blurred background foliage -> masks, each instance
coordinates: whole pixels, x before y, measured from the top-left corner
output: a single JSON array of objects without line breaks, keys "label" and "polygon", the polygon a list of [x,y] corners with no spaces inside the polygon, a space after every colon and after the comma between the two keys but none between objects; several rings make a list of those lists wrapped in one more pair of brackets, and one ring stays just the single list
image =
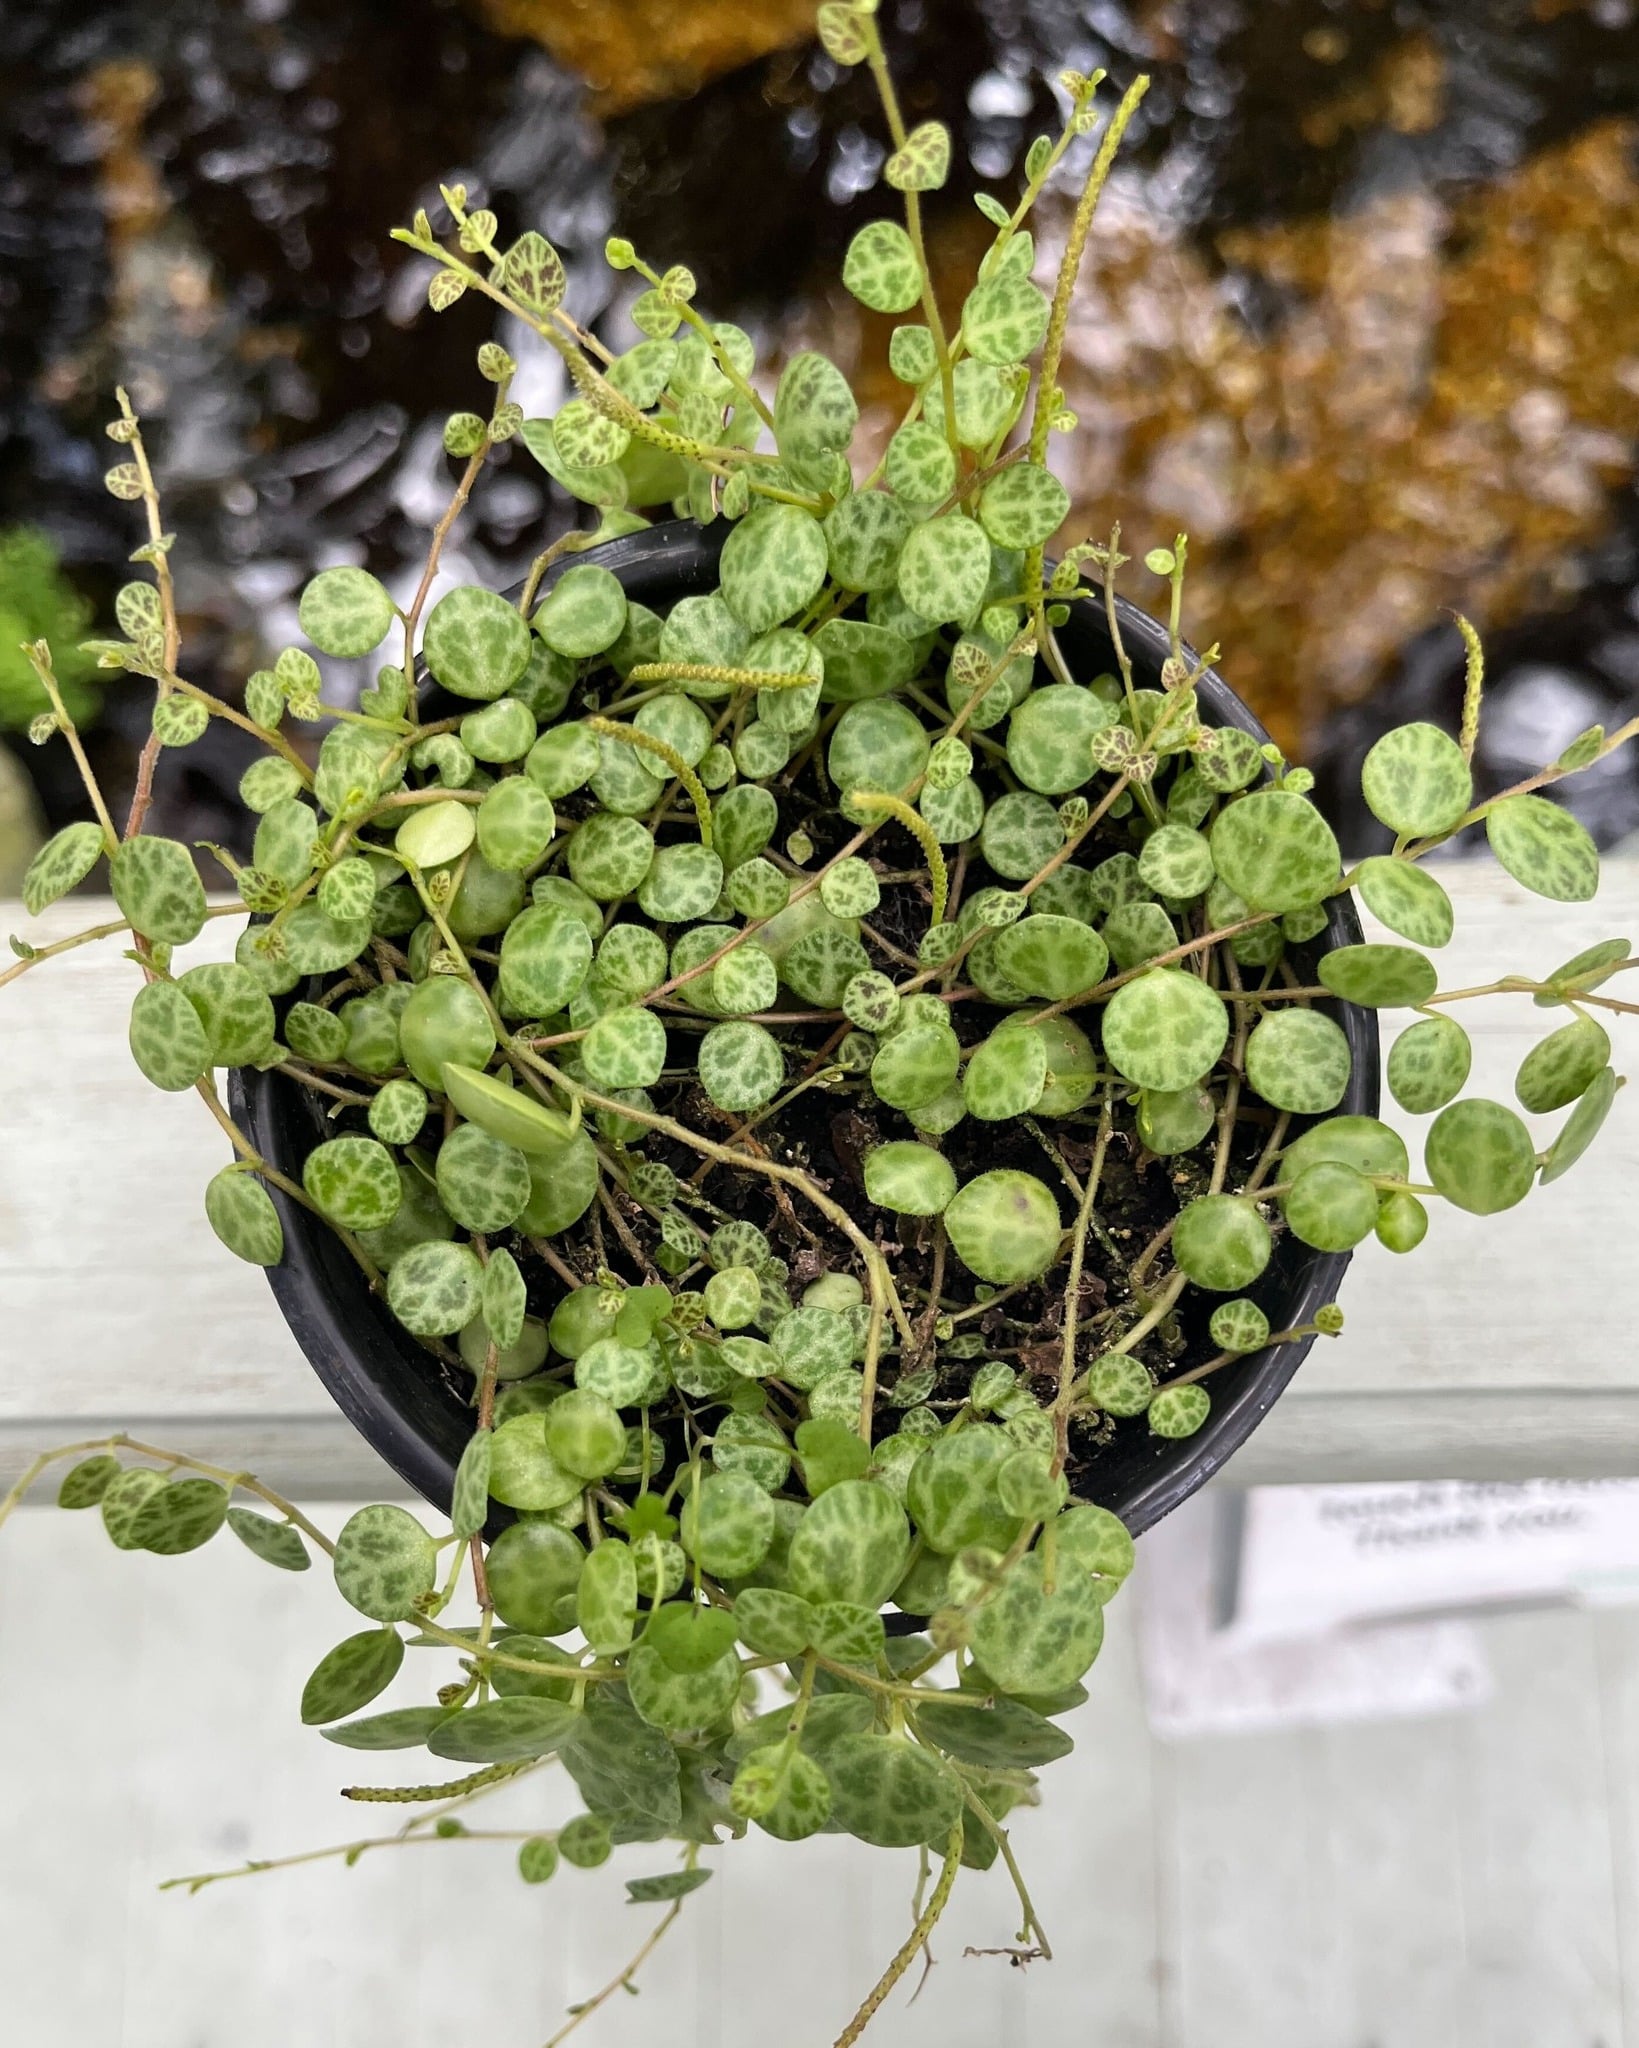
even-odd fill
[{"label": "blurred background foliage", "polygon": [[[1337,792],[1382,725],[1410,715],[1455,721],[1462,660],[1444,608],[1467,611],[1487,634],[1495,686],[1481,779],[1503,783],[1639,700],[1639,15],[1626,0],[883,0],[883,19],[909,114],[952,124],[957,165],[931,222],[938,270],[955,305],[984,234],[971,193],[1008,190],[1064,64],[1157,79],[1103,209],[1071,329],[1068,384],[1084,425],[1072,451],[1073,538],[1120,520],[1135,552],[1190,530],[1194,637],[1221,643],[1228,679]],[[852,230],[884,207],[881,142],[868,80],[837,72],[812,39],[810,0],[7,0],[0,22],[0,529],[0,641],[43,631],[62,651],[109,603],[136,535],[100,486],[113,384],[125,382],[157,441],[195,670],[226,694],[293,631],[295,594],[315,567],[355,560],[404,585],[448,489],[441,419],[473,401],[472,349],[490,328],[481,302],[432,318],[422,265],[386,243],[386,228],[458,178],[513,231],[536,223],[564,250],[577,310],[616,337],[624,314],[597,254],[610,230],[700,275],[703,303],[784,348],[821,345],[856,373],[874,434],[889,421],[886,330],[831,283]],[[514,443],[448,559],[452,575],[506,580],[576,512]],[[232,838],[239,735],[214,724],[207,742],[165,762],[156,828],[184,838]],[[15,839],[77,813],[67,750],[53,742],[0,782]],[[1639,769],[1619,757],[1578,790],[1581,813],[1606,844],[1639,825]],[[145,700],[110,690],[90,742],[101,774],[118,790],[147,723]],[[523,365],[515,394],[533,414],[560,402],[557,360],[505,333]],[[0,646],[0,724],[16,725],[23,677]]]}]

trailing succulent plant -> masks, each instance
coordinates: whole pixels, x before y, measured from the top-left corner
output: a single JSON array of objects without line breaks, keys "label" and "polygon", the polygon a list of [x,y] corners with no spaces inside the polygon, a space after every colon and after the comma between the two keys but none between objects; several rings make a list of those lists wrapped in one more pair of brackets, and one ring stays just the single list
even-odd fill
[{"label": "trailing succulent plant", "polygon": [[[1478,800],[1470,772],[1482,684],[1475,637],[1462,734],[1410,724],[1371,749],[1363,793],[1394,847],[1347,870],[1304,771],[1201,710],[1206,665],[1180,637],[1186,541],[1145,557],[1169,593],[1168,652],[1148,682],[1136,674],[1115,600],[1119,534],[1044,558],[1070,504],[1047,456],[1075,424],[1055,380],[1073,288],[1095,203],[1144,81],[1097,128],[1096,80],[1066,73],[1064,132],[1034,144],[1019,206],[977,201],[996,231],[954,333],[943,324],[923,255],[918,195],[944,182],[950,140],[935,121],[905,132],[870,8],[832,3],[819,16],[832,57],[878,75],[904,214],[860,229],[843,280],[865,307],[890,317],[905,414],[866,474],[848,380],[814,351],[762,377],[749,336],[696,310],[693,278],[611,242],[609,261],[641,276],[636,344],[617,355],[566,311],[564,266],[537,232],[501,247],[495,215],[448,189],[451,248],[423,213],[398,238],[430,260],[433,307],[479,292],[558,351],[574,391],[551,420],[524,419],[504,347],[479,350],[491,410],[451,418],[445,442],[466,463],[407,605],[359,567],[323,570],[300,601],[303,634],[226,705],[181,676],[169,545],[139,424],[123,400],[110,490],[145,507],[149,532],[100,661],[157,683],[152,737],[125,832],[87,774],[95,818],[58,834],[27,877],[31,913],[106,868],[139,975],[130,1049],[152,1084],[202,1096],[236,1153],[204,1192],[210,1226],[241,1259],[277,1264],[293,1204],[324,1218],[474,1418],[443,1538],[400,1506],[363,1507],[333,1540],[258,1482],[122,1438],[86,1447],[60,1489],[126,1548],[183,1552],[227,1525],[267,1563],[301,1570],[317,1544],[364,1627],[325,1656],[303,1693],[302,1718],[354,1751],[421,1749],[471,1775],[350,1795],[429,1804],[405,1832],[461,1833],[466,1800],[558,1760],[586,1808],[560,1830],[518,1836],[527,1881],[631,1843],[676,1840],[678,1865],[629,1889],[676,1912],[722,1836],[840,1831],[939,1861],[906,1941],[841,2038],[852,2041],[929,1934],[959,1869],[1003,1859],[1019,1884],[1022,1953],[1049,1952],[1005,1826],[1056,1757],[1133,1545],[1095,1495],[1108,1445],[1197,1431],[1220,1367],[1342,1325],[1334,1306],[1272,1331],[1281,1235],[1322,1252],[1420,1241],[1430,1198],[1486,1214],[1567,1170],[1617,1091],[1604,1022],[1630,945],[1614,938],[1548,974],[1442,993],[1432,955],[1452,937],[1453,905],[1422,857],[1475,823],[1522,885],[1560,902],[1593,895],[1599,862],[1583,827],[1537,791],[1634,736],[1592,731],[1525,785]],[[548,547],[517,594],[462,584],[430,601],[445,539],[494,449],[516,440],[601,521]],[[234,903],[209,905],[189,848],[142,831],[156,750],[192,742],[216,715],[266,743],[241,790],[258,823]],[[1519,1070],[1521,1107],[1570,1113],[1544,1148],[1512,1107],[1471,1096],[1458,997],[1526,994],[1563,1017]],[[716,585],[652,611],[589,549],[666,509],[722,533]],[[1419,1179],[1395,1130],[1353,1112],[1346,1005],[1416,1009],[1387,1066],[1396,1101],[1431,1118]],[[260,1156],[218,1095],[217,1068],[271,1069],[323,1114],[297,1181]],[[1065,159],[1091,153],[1055,282],[1041,289],[1027,215]],[[424,1702],[366,1714],[411,1647],[458,1660]],[[1397,939],[1314,948],[1351,888]],[[250,911],[231,960],[181,963],[209,918]],[[1108,672],[1088,674],[1066,650],[1077,606],[1108,636]],[[325,696],[324,660],[375,665],[356,705]],[[55,730],[79,745],[44,647],[34,647]],[[9,979],[95,931],[20,953]]]}]

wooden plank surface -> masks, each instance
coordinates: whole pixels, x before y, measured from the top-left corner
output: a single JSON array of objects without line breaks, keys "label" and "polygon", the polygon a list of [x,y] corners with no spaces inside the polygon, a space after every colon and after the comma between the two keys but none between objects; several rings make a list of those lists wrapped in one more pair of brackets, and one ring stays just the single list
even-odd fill
[{"label": "wooden plank surface", "polygon": [[[69,1433],[130,1424],[186,1448],[248,1461],[282,1484],[321,1497],[348,1497],[392,1483],[331,1407],[280,1320],[260,1275],[223,1252],[202,1222],[201,1191],[226,1146],[195,1100],[157,1093],[133,1069],[123,1038],[134,973],[112,941],[46,962],[0,994],[0,1325],[8,1339],[0,1381],[0,1477],[17,1466],[26,1447]],[[1639,1473],[1639,1261],[1627,1254],[1639,1203],[1639,1086],[1623,1092],[1596,1147],[1574,1172],[1503,1217],[1477,1220],[1436,1204],[1428,1243],[1401,1261],[1370,1242],[1358,1255],[1343,1297],[1350,1324],[1342,1339],[1320,1346],[1233,1468],[1240,1483],[1354,1478]],[[1440,871],[1458,905],[1458,935],[1439,962],[1448,987],[1489,980],[1504,971],[1545,973],[1593,939],[1639,931],[1639,849],[1608,859],[1600,896],[1589,906],[1550,905],[1523,892],[1486,861],[1449,864]],[[1476,1043],[1473,1088],[1510,1101],[1517,1062],[1551,1020],[1518,995],[1463,1006]],[[0,905],[0,926],[42,943],[107,915],[105,904],[81,898],[30,922],[16,905]],[[236,920],[212,923],[188,959],[226,956]],[[1416,1124],[1391,1109],[1419,1159]]]}]

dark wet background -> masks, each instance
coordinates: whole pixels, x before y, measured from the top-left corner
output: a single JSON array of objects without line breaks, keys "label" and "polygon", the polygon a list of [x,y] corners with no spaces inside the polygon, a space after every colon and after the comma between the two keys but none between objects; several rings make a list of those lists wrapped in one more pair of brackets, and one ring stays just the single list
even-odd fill
[{"label": "dark wet background", "polygon": [[[1025,144],[1054,114],[1050,78],[1064,64],[1156,79],[1105,207],[1073,330],[1068,383],[1084,423],[1072,480],[1084,532],[1120,517],[1137,553],[1185,526],[1194,537],[1194,637],[1221,642],[1229,680],[1335,786],[1386,721],[1412,714],[1454,719],[1461,659],[1442,607],[1468,610],[1487,634],[1494,685],[1482,770],[1499,783],[1540,764],[1587,724],[1633,714],[1639,682],[1639,18],[1630,0],[1351,0],[884,0],[883,16],[909,114],[949,120],[959,141],[951,184],[932,209],[932,247],[953,301],[983,233],[970,193],[1010,189]],[[357,560],[402,586],[448,491],[441,419],[484,402],[471,357],[490,317],[473,301],[437,318],[386,230],[458,177],[514,230],[535,223],[565,252],[575,310],[618,337],[624,323],[596,252],[616,228],[659,262],[689,262],[716,314],[834,349],[886,405],[885,332],[827,286],[853,228],[884,208],[879,121],[867,78],[838,72],[805,35],[799,0],[6,0],[0,11],[0,524],[40,528],[104,624],[136,523],[99,483],[115,452],[100,430],[120,380],[149,421],[168,501],[193,672],[227,694],[293,631],[295,594],[316,565]],[[458,536],[455,567],[505,580],[571,513],[521,447],[498,468]],[[158,826],[186,838],[229,837],[237,737],[212,737],[166,763]],[[1607,843],[1639,825],[1639,768],[1622,762],[1579,784],[1578,807]],[[145,696],[115,685],[92,744],[110,786],[121,786],[147,722]],[[12,739],[53,825],[79,808],[63,749]],[[558,402],[554,365],[527,354],[518,395],[537,412]],[[0,620],[28,609],[0,563]]]}]

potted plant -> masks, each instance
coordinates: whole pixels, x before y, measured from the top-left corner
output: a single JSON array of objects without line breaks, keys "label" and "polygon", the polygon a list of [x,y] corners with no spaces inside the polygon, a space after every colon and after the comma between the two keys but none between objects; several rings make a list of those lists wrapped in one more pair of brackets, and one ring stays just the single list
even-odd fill
[{"label": "potted plant", "polygon": [[[695,309],[693,279],[612,241],[610,262],[641,274],[636,345],[617,355],[572,319],[556,252],[447,190],[453,248],[422,214],[398,238],[433,262],[431,305],[484,293],[560,352],[576,392],[551,420],[525,420],[496,342],[478,352],[493,403],[447,427],[463,471],[407,606],[358,568],[322,571],[301,600],[303,634],[229,706],[182,676],[165,528],[139,423],[123,400],[110,488],[144,507],[149,531],[101,663],[156,682],[153,734],[123,832],[87,773],[95,819],[60,832],[29,870],[31,912],[107,866],[137,970],[130,1047],[151,1083],[202,1097],[233,1152],[204,1195],[227,1249],[268,1269],[281,1305],[348,1412],[451,1523],[441,1539],[402,1506],[362,1507],[333,1541],[257,1480],[122,1438],[47,1451],[0,1510],[63,1458],[62,1505],[97,1508],[115,1544],[169,1555],[230,1529],[267,1563],[302,1570],[319,1547],[363,1626],[313,1671],[301,1717],[343,1748],[430,1751],[434,1783],[379,1792],[427,1808],[396,1838],[461,1831],[464,1802],[500,1781],[561,1764],[586,1808],[563,1829],[518,1838],[528,1882],[631,1843],[675,1842],[672,1866],[627,1884],[672,1922],[723,1838],[837,1831],[921,1854],[929,1877],[912,1931],[838,2039],[853,2042],[931,1932],[961,1868],[1003,1860],[1019,1886],[1022,1953],[1051,1953],[1006,1827],[1055,1759],[1141,1528],[1241,1442],[1315,1336],[1342,1327],[1333,1295],[1354,1244],[1417,1245],[1433,1198],[1486,1214],[1570,1167],[1614,1098],[1603,984],[1629,964],[1615,938],[1540,981],[1494,983],[1562,1013],[1517,1077],[1527,1112],[1569,1111],[1544,1149],[1512,1107],[1464,1095],[1469,1043],[1429,954],[1452,936],[1452,904],[1421,857],[1474,822],[1522,884],[1558,901],[1591,896],[1599,862],[1583,828],[1536,791],[1634,736],[1591,732],[1525,786],[1476,802],[1469,770],[1483,683],[1474,634],[1462,735],[1403,726],[1372,748],[1362,784],[1394,847],[1346,870],[1304,771],[1290,767],[1181,633],[1186,541],[1145,558],[1169,594],[1163,625],[1118,598],[1119,534],[1045,558],[1070,503],[1048,456],[1075,424],[1056,382],[1066,319],[1095,203],[1145,81],[1104,122],[1051,291],[1033,282],[1032,202],[1097,120],[1097,80],[1065,73],[1065,129],[1033,145],[1018,207],[979,200],[996,233],[952,332],[928,282],[918,197],[944,182],[950,143],[937,122],[905,130],[869,6],[820,9],[826,48],[879,80],[903,214],[860,230],[843,281],[893,332],[906,412],[874,465],[851,459],[859,408],[840,370],[808,351],[760,383],[750,340]],[[143,831],[156,750],[193,742],[216,715],[265,741],[241,791],[258,820],[249,867],[218,853],[250,918],[230,963],[184,964],[211,908],[187,848]],[[443,545],[494,447],[518,438],[601,522],[544,550],[520,591],[433,590]],[[1390,1091],[1429,1123],[1421,1176],[1377,1108],[1376,1008],[1418,1009],[1387,1063]],[[420,1703],[369,1712],[412,1648],[438,1661]],[[356,707],[327,701],[320,657],[380,663]],[[48,731],[79,745],[43,649]],[[1363,943],[1349,891],[1406,943]]]}]

